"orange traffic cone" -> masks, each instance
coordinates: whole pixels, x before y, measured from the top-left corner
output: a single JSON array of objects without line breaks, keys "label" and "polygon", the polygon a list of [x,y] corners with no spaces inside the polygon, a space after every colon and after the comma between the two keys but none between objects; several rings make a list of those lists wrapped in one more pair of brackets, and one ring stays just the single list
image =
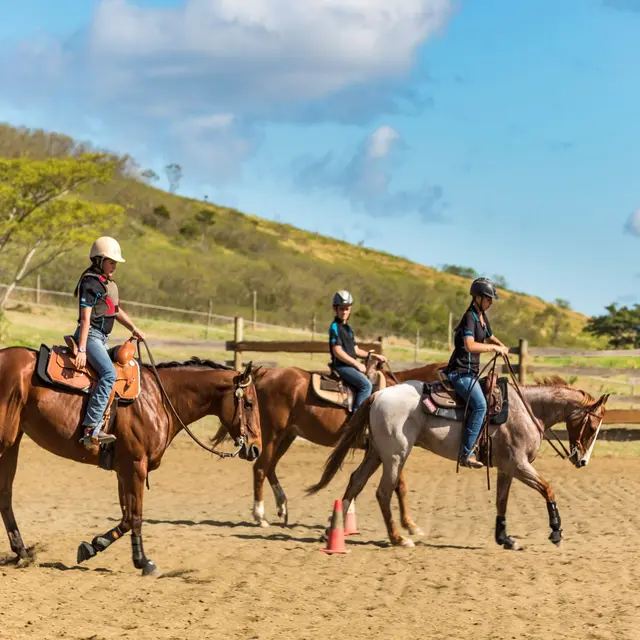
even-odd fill
[{"label": "orange traffic cone", "polygon": [[343,523],[342,504],[342,500],[335,500],[331,524],[328,534],[327,544],[326,548],[320,551],[330,554],[344,554],[348,553],[345,546]]},{"label": "orange traffic cone", "polygon": [[356,520],[355,503],[354,499],[350,504],[346,515],[344,535],[347,536],[360,534],[357,528]]}]

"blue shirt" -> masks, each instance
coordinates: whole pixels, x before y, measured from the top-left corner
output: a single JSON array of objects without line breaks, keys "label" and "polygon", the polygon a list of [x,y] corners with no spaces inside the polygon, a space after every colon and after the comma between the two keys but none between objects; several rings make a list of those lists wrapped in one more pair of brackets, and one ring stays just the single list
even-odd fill
[{"label": "blue shirt", "polygon": [[343,323],[340,319],[336,317],[329,328],[329,347],[332,359],[331,362],[332,366],[339,365],[350,366],[334,356],[333,351],[333,345],[340,345],[346,353],[353,358],[357,358],[355,349],[356,343],[354,333],[351,327],[347,323]]}]

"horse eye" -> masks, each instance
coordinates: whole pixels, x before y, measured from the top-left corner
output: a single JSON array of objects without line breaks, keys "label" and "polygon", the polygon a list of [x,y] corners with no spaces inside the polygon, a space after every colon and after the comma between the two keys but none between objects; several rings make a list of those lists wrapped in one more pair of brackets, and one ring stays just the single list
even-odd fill
[{"label": "horse eye", "polygon": [[245,403],[245,407],[250,408],[254,407],[253,406],[253,402],[250,400],[246,400]]}]

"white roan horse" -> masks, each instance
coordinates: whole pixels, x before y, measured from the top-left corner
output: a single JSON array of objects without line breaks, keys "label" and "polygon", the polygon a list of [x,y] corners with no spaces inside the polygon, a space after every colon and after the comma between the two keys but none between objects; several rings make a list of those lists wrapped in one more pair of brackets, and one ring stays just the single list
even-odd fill
[{"label": "white roan horse", "polygon": [[[490,425],[493,463],[498,469],[495,541],[506,549],[519,549],[516,540],[507,534],[506,519],[507,502],[512,479],[516,478],[539,492],[546,500],[551,531],[549,538],[556,546],[562,542],[561,521],[552,487],[540,476],[532,465],[542,442],[544,431],[556,424],[564,422],[568,433],[571,453],[568,459],[578,468],[588,464],[604,415],[608,394],[596,400],[588,394],[569,385],[555,376],[536,385],[521,386],[520,390],[529,407],[529,411],[512,385],[508,385],[509,416],[501,426]],[[363,404],[345,427],[340,439],[327,461],[320,482],[309,488],[308,493],[314,493],[327,486],[340,468],[348,452],[361,443],[368,424],[370,428],[370,445],[362,462],[352,475],[342,502],[344,514],[378,467],[383,464],[382,478],[376,494],[392,544],[412,547],[414,542],[398,533],[391,513],[390,502],[398,476],[415,444],[449,460],[457,460],[462,434],[462,423],[427,414],[421,405],[423,383],[411,381],[378,391]]]}]

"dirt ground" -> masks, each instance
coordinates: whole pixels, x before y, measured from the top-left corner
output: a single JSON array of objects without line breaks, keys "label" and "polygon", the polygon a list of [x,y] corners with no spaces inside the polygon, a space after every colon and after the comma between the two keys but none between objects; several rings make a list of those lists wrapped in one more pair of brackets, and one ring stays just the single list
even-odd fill
[{"label": "dirt ground", "polygon": [[[494,490],[487,492],[485,473],[468,470],[456,476],[454,465],[421,451],[413,452],[406,471],[413,516],[426,532],[413,550],[387,547],[383,522],[375,498],[376,474],[357,502],[357,516],[361,535],[348,538],[349,555],[331,557],[321,553],[318,534],[330,515],[333,499],[340,496],[358,457],[349,463],[327,491],[305,498],[302,489],[317,479],[328,450],[299,441],[280,464],[280,480],[289,498],[292,526],[261,529],[251,525],[251,465],[245,461],[215,461],[181,435],[167,452],[161,468],[151,476],[151,490],[145,495],[144,549],[165,574],[161,579],[142,578],[131,564],[129,536],[81,567],[75,563],[77,545],[114,526],[119,519],[115,474],[56,458],[27,440],[23,444],[14,495],[16,516],[26,543],[38,545],[37,559],[31,567],[0,566],[0,639],[54,639],[280,639],[485,638],[508,639],[541,638],[619,639],[640,637],[640,480],[638,457],[596,457],[587,469],[579,471],[547,456],[536,464],[555,489],[566,539],[560,550],[547,541],[547,516],[543,499],[522,485],[514,484],[508,517],[509,529],[526,548],[520,552],[506,552],[493,544]],[[270,490],[265,491],[267,515],[276,519]],[[10,549],[2,538],[0,555]]]}]

